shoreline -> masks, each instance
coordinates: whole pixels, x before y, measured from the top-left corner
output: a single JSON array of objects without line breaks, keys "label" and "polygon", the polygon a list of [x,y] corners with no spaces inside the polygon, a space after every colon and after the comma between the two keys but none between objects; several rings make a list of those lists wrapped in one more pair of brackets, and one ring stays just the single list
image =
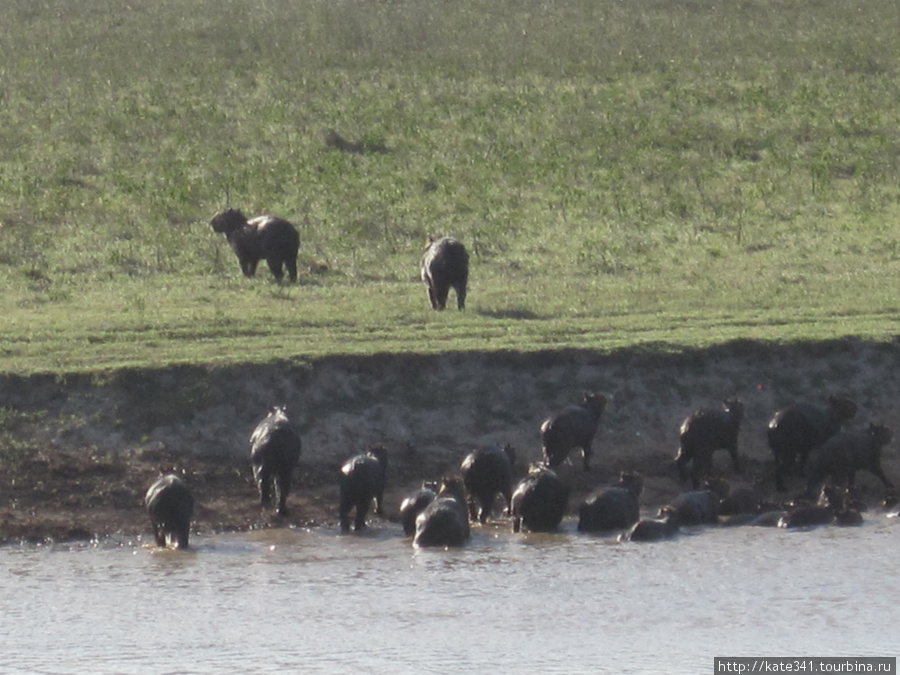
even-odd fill
[{"label": "shoreline", "polygon": [[[339,496],[337,476],[327,481],[327,469],[311,470],[301,464],[295,476],[295,486],[288,499],[289,514],[283,517],[260,507],[249,466],[235,460],[182,458],[174,462],[135,455],[110,461],[88,455],[78,458],[76,453],[44,452],[12,473],[13,492],[7,505],[0,506],[0,545],[32,545],[106,540],[121,538],[152,541],[150,522],[142,503],[145,490],[160,473],[173,472],[185,478],[196,500],[191,536],[281,528],[337,528]],[[645,486],[641,499],[642,516],[651,517],[677,495],[690,489],[689,484],[680,484],[673,467],[633,466],[644,476]],[[578,461],[571,461],[558,472],[572,488],[566,518],[577,518],[579,506],[592,492],[616,482],[617,473],[595,469],[585,475]],[[411,476],[408,465],[389,470],[384,516],[370,515],[370,521],[380,519],[399,524],[399,505],[403,498],[419,487],[422,479]],[[752,487],[751,478],[767,468],[752,461],[746,476],[725,471],[719,473],[735,487]],[[880,484],[870,486],[863,480],[868,511],[880,509],[885,493]],[[795,490],[780,494],[759,485],[762,498],[782,504],[798,493],[802,484],[796,481]],[[489,527],[511,527],[511,519],[501,513],[502,496]],[[527,473],[527,467],[517,466],[514,485]]]}]

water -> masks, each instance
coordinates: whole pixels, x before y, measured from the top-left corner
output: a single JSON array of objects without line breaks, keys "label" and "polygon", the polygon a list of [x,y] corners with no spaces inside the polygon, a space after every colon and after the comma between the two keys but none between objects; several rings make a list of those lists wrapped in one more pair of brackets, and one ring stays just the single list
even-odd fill
[{"label": "water", "polygon": [[864,527],[792,532],[752,527],[703,529],[669,542],[618,544],[614,539],[576,535],[572,522],[556,535],[515,535],[495,527],[475,528],[471,545],[459,550],[413,550],[396,525],[377,525],[363,535],[341,535],[335,530],[279,530],[196,538],[188,552],[155,551],[133,541],[74,547],[0,547],[0,672],[31,673],[457,673],[712,673],[713,656],[897,656],[895,628],[900,602],[900,519],[872,513]]}]

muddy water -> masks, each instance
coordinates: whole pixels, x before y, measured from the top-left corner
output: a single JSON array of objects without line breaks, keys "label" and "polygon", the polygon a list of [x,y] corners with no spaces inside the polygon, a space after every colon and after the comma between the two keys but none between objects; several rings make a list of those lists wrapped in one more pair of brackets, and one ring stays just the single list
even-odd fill
[{"label": "muddy water", "polygon": [[793,532],[758,528],[701,529],[670,542],[619,544],[613,539],[577,535],[571,522],[556,535],[513,535],[494,526],[476,529],[470,546],[460,550],[414,551],[393,524],[377,525],[364,535],[341,536],[336,530],[282,530],[195,538],[192,552],[159,552],[132,540],[81,547],[9,547],[0,549],[0,671],[30,673],[435,673],[442,672],[555,673],[708,673],[715,655],[896,656],[900,593],[900,519],[872,513],[864,527]]}]

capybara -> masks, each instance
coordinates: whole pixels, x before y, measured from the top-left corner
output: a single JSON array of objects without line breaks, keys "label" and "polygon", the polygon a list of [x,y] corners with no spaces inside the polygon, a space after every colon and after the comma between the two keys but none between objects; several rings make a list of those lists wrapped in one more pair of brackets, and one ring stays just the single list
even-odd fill
[{"label": "capybara", "polygon": [[[721,478],[706,479],[702,487],[714,491],[719,499],[719,516],[746,516],[759,514],[762,504],[762,496],[755,488],[747,487],[734,488],[729,482]],[[740,523],[742,519],[733,519],[729,524]]]},{"label": "capybara", "polygon": [[540,464],[530,466],[528,475],[521,480],[513,492],[512,499],[513,531],[518,533],[522,527],[531,532],[550,532],[555,530],[561,522],[567,508],[570,489],[560,479],[554,471]]},{"label": "capybara", "polygon": [[719,497],[713,490],[697,490],[680,494],[669,504],[660,509],[659,517],[667,517],[673,522],[680,526],[688,526],[706,524],[717,524],[719,517]]},{"label": "capybara", "polygon": [[643,478],[635,472],[622,472],[617,485],[605,488],[588,498],[579,508],[578,530],[585,532],[602,532],[628,528],[640,519],[639,497],[643,489]]},{"label": "capybara", "polygon": [[262,506],[270,505],[273,485],[277,498],[277,514],[287,516],[286,501],[291,488],[292,477],[301,453],[301,438],[287,416],[285,406],[273,406],[267,416],[256,426],[250,437],[251,451],[251,461],[254,479],[258,489]]},{"label": "capybara", "polygon": [[881,464],[882,448],[892,440],[892,431],[884,425],[871,424],[865,431],[858,432],[842,431],[833,436],[811,453],[809,461],[807,488],[807,496],[813,495],[820,484],[830,477],[835,485],[846,487],[853,487],[855,483],[855,473],[859,470],[867,470],[881,480],[885,487],[890,489],[894,486],[884,473]]},{"label": "capybara", "polygon": [[183,549],[188,547],[191,521],[194,507],[194,500],[188,488],[178,476],[170,474],[160,478],[151,485],[145,496],[145,506],[150,518],[156,543],[160,547],[169,547]]},{"label": "capybara", "polygon": [[400,506],[400,515],[404,533],[408,537],[414,535],[416,526],[416,520],[418,516],[436,497],[438,486],[435,481],[424,481],[422,487],[412,494],[403,499]]},{"label": "capybara", "polygon": [[831,395],[825,408],[803,402],[797,403],[776,412],[768,424],[768,442],[775,460],[776,487],[780,492],[786,489],[784,481],[786,477],[795,473],[803,473],[807,458],[811,450],[818,447],[840,430],[841,426],[856,415],[857,407],[855,401],[845,396]]},{"label": "capybara", "polygon": [[738,435],[744,412],[744,406],[741,400],[734,398],[723,401],[723,409],[700,409],[688,416],[680,425],[680,446],[675,460],[682,482],[688,478],[687,465],[691,462],[691,478],[693,488],[698,488],[703,480],[709,476],[712,465],[712,454],[719,449],[726,449],[730,454],[735,472],[741,472],[738,454]]},{"label": "capybara", "polygon": [[375,501],[375,512],[379,515],[383,514],[383,494],[385,487],[388,458],[386,448],[377,445],[365,453],[357,455],[345,462],[341,469],[340,492],[340,523],[342,531],[346,532],[350,530],[350,511],[355,508],[355,518],[354,529],[358,531],[364,529],[366,525],[365,521],[371,502]]},{"label": "capybara", "polygon": [[619,541],[651,542],[669,539],[675,536],[679,531],[679,526],[675,521],[667,517],[659,519],[641,519],[635,523],[624,533],[619,536]]},{"label": "capybara", "polygon": [[469,269],[469,256],[463,244],[450,237],[429,237],[426,248],[421,260],[421,278],[426,285],[431,306],[435,310],[444,310],[450,288],[455,289],[458,309],[462,311],[465,307]]},{"label": "capybara", "polygon": [[506,513],[510,514],[513,470],[516,458],[516,451],[511,445],[497,446],[476,449],[466,456],[461,465],[461,472],[464,485],[469,496],[469,504],[472,521],[479,520],[483,525],[491,514],[497,494],[502,494],[506,501]]},{"label": "capybara", "polygon": [[592,449],[592,442],[598,428],[600,418],[607,404],[607,397],[601,394],[586,392],[582,403],[569,406],[545,420],[541,426],[540,431],[544,458],[551,468],[563,463],[572,449],[578,448],[582,449],[584,470],[589,472]]},{"label": "capybara", "polygon": [[416,548],[429,547],[455,547],[464,545],[470,536],[465,489],[461,478],[451,477],[442,480],[437,496],[417,518],[413,544]]},{"label": "capybara", "polygon": [[297,280],[297,260],[299,248],[299,233],[291,223],[281,218],[267,215],[258,216],[248,221],[241,211],[234,209],[229,209],[215,215],[209,223],[215,232],[224,234],[239,261],[242,272],[247,277],[254,277],[259,260],[265,259],[276,281],[282,281],[286,267],[291,283]]}]

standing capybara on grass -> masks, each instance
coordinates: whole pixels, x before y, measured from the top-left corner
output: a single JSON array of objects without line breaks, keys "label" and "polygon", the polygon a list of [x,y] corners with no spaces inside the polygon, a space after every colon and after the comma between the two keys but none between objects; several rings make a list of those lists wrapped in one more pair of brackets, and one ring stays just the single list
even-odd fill
[{"label": "standing capybara on grass", "polygon": [[545,420],[540,428],[543,456],[551,468],[565,461],[570,451],[575,448],[582,448],[584,471],[590,471],[589,463],[592,452],[591,444],[598,428],[600,418],[607,404],[605,395],[585,392],[583,403],[569,406]]},{"label": "standing capybara on grass", "polygon": [[867,470],[880,479],[887,489],[894,487],[884,473],[881,464],[882,448],[892,440],[892,432],[887,426],[871,424],[866,431],[858,432],[840,432],[833,436],[812,453],[809,460],[807,488],[807,495],[811,496],[823,481],[831,477],[835,486],[853,487],[855,482],[855,473],[859,470]]},{"label": "standing capybara on grass", "polygon": [[803,473],[807,458],[811,450],[818,447],[839,431],[842,425],[855,416],[857,409],[855,401],[844,396],[832,395],[828,400],[828,405],[824,408],[803,402],[794,404],[776,412],[768,424],[768,442],[775,460],[776,487],[780,491],[786,490],[784,478],[795,473]]},{"label": "standing capybara on grass", "polygon": [[354,529],[358,531],[364,529],[366,525],[365,521],[371,502],[375,500],[375,512],[379,515],[383,514],[383,494],[385,487],[387,464],[387,450],[381,446],[376,446],[365,453],[352,457],[341,467],[340,492],[340,507],[339,514],[342,532],[350,531],[350,511],[355,509],[355,518]]},{"label": "standing capybara on grass", "polygon": [[463,244],[451,237],[429,237],[427,246],[421,260],[421,278],[426,285],[431,306],[435,310],[445,309],[450,287],[456,291],[458,309],[463,310],[465,306],[469,268],[469,256]]},{"label": "standing capybara on grass", "polygon": [[712,454],[719,449],[727,449],[731,457],[735,472],[741,472],[737,448],[738,434],[744,411],[743,403],[738,399],[725,399],[722,410],[710,409],[701,409],[688,416],[680,425],[680,447],[675,460],[682,482],[687,479],[687,463],[691,463],[691,474],[692,486],[696,489],[708,477],[712,467]]},{"label": "standing capybara on grass", "polygon": [[527,476],[521,480],[513,492],[512,498],[513,532],[519,532],[522,527],[531,532],[552,532],[559,526],[567,508],[570,489],[560,479],[555,472],[541,464],[535,464],[530,468]]},{"label": "standing capybara on grass", "polygon": [[470,536],[470,530],[464,485],[460,478],[443,478],[437,496],[417,518],[413,544],[416,548],[429,547],[455,547],[464,545]]},{"label": "standing capybara on grass", "polygon": [[635,472],[622,472],[616,485],[605,488],[588,498],[579,508],[578,530],[584,532],[605,532],[629,527],[640,519],[639,497],[643,489],[643,478]]},{"label": "standing capybara on grass", "polygon": [[258,489],[262,506],[270,506],[273,485],[277,498],[277,514],[287,516],[286,500],[290,491],[293,473],[301,453],[301,438],[287,417],[285,406],[274,406],[269,413],[256,427],[250,436],[251,452],[251,461],[254,479]]},{"label": "standing capybara on grass", "polygon": [[160,547],[169,547],[183,549],[188,547],[190,528],[194,505],[193,497],[183,481],[175,475],[167,475],[160,478],[150,486],[145,497],[145,506],[150,517],[156,543]]},{"label": "standing capybara on grass", "polygon": [[241,211],[234,209],[229,209],[214,216],[209,223],[215,232],[224,234],[231,247],[237,256],[243,273],[247,277],[254,277],[259,260],[265,259],[276,281],[282,281],[286,267],[291,283],[297,280],[297,261],[299,246],[299,235],[295,227],[288,221],[277,217],[265,215],[254,218],[248,221]]},{"label": "standing capybara on grass", "polygon": [[497,493],[501,493],[506,501],[506,510],[507,516],[511,511],[512,478],[516,457],[516,451],[511,445],[497,446],[476,449],[465,457],[461,465],[461,472],[464,485],[468,494],[471,519],[484,524],[492,512]]},{"label": "standing capybara on grass", "polygon": [[408,537],[414,535],[416,527],[416,520],[419,514],[436,498],[438,486],[436,482],[432,481],[424,481],[422,487],[414,493],[403,499],[400,506],[400,515],[404,533]]}]

